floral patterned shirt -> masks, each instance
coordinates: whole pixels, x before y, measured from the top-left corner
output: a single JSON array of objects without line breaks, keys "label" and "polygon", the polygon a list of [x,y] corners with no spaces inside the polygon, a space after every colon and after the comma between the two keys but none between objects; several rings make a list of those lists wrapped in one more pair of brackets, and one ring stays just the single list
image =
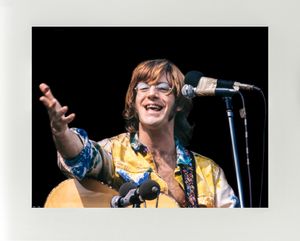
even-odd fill
[{"label": "floral patterned shirt", "polygon": [[[73,128],[71,130],[75,132],[80,138],[84,144],[84,148],[79,155],[72,159],[66,160],[58,153],[58,164],[61,170],[68,176],[80,180],[86,177],[91,177],[103,182],[117,189],[125,182],[132,181],[137,185],[148,179],[158,182],[163,193],[168,193],[168,185],[159,175],[156,170],[155,164],[152,156],[145,145],[141,144],[138,140],[138,134],[123,133],[114,137],[105,139],[99,142],[96,142],[89,139],[86,132],[83,129]],[[191,166],[192,160],[195,159],[195,172],[197,201],[199,205],[204,205],[208,207],[239,207],[239,201],[227,181],[223,171],[217,164],[210,159],[196,153],[188,151],[175,139],[177,155],[177,165],[174,171],[174,177],[183,189],[187,192],[185,184],[182,176],[180,167]]]}]

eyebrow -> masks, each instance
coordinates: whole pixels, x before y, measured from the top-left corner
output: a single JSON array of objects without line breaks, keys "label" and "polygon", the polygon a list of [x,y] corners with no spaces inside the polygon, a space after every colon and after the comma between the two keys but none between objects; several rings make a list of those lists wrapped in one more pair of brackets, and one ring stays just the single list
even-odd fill
[{"label": "eyebrow", "polygon": [[[163,83],[165,83],[169,85],[171,84],[167,81],[158,81],[152,84],[153,85],[157,85]],[[147,82],[141,81],[142,82],[138,82],[137,84],[142,83],[149,85],[151,84],[148,84],[152,81]]]},{"label": "eyebrow", "polygon": [[170,84],[167,80],[166,82],[164,81],[158,81],[157,84],[159,84],[163,83]]}]

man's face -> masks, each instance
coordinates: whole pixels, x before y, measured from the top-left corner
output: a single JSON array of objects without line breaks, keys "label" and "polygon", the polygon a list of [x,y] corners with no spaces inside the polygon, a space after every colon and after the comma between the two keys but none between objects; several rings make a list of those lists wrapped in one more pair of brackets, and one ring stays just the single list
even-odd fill
[{"label": "man's face", "polygon": [[139,124],[148,129],[154,129],[167,128],[173,126],[174,122],[175,102],[175,97],[173,93],[170,93],[170,87],[168,83],[167,79],[164,74],[157,82],[152,85],[148,85],[144,83],[138,83],[137,93],[135,101],[135,105],[139,119]]}]

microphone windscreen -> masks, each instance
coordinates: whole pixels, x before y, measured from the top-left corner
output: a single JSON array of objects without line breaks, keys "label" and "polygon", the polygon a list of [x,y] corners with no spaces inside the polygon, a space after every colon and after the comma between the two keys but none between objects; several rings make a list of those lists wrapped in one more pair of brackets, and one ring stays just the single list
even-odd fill
[{"label": "microphone windscreen", "polygon": [[195,95],[194,89],[191,85],[185,84],[182,88],[181,92],[184,97],[191,99],[196,96]]},{"label": "microphone windscreen", "polygon": [[201,72],[197,71],[189,71],[185,76],[184,83],[190,85],[194,87],[198,87],[197,86],[199,82],[199,81],[203,75]]},{"label": "microphone windscreen", "polygon": [[143,200],[152,200],[156,198],[159,194],[160,192],[160,188],[159,184],[155,181],[151,180],[148,180],[141,184],[141,186],[139,188],[139,193]]},{"label": "microphone windscreen", "polygon": [[132,182],[127,182],[123,184],[122,184],[119,190],[119,193],[121,197],[125,197],[130,190],[133,189],[137,188],[137,186]]}]

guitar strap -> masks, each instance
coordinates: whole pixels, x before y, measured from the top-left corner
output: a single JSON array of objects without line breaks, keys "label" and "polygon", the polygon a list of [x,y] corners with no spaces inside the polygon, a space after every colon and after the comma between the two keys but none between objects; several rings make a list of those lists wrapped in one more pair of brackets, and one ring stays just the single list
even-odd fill
[{"label": "guitar strap", "polygon": [[198,201],[197,198],[198,194],[197,193],[197,187],[196,174],[195,161],[193,153],[190,150],[189,153],[191,160],[191,165],[180,165],[180,169],[183,180],[185,191],[186,199],[187,203],[186,207],[195,208],[199,207]]}]

